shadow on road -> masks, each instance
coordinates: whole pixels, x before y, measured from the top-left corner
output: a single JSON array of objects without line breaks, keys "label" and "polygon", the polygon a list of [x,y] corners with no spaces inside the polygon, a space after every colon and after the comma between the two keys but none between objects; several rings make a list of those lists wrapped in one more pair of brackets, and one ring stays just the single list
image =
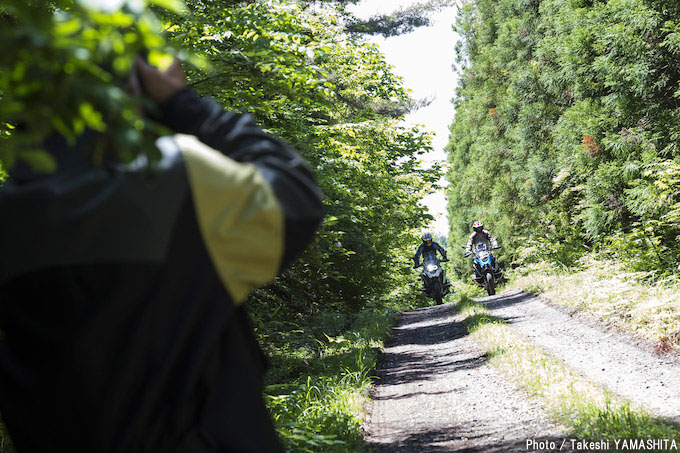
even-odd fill
[{"label": "shadow on road", "polygon": [[492,310],[528,301],[532,296],[522,293],[510,293],[476,301],[487,306],[491,313],[461,314],[453,303],[403,313],[393,331],[393,336],[386,346],[377,369],[378,379],[373,387],[365,439],[365,452],[489,452],[493,453],[527,451],[527,436],[557,432],[532,405],[525,403],[525,394],[516,394],[511,384],[507,384],[488,363],[489,357],[468,335],[468,327],[477,321],[474,317],[494,318]]},{"label": "shadow on road", "polygon": [[378,453],[397,452],[405,453],[436,452],[511,452],[526,451],[526,439],[509,439],[501,443],[490,444],[484,441],[485,436],[469,436],[469,432],[461,430],[455,427],[442,427],[444,428],[414,433],[405,438],[389,443],[370,443],[366,445],[366,451]]},{"label": "shadow on road", "polygon": [[455,370],[464,370],[473,369],[483,365],[487,361],[487,356],[483,355],[473,358],[461,360],[449,360],[445,359],[437,360],[433,360],[431,356],[413,353],[385,353],[379,366],[377,385],[396,385],[412,383],[419,381],[435,379],[439,375],[444,374],[448,374]]},{"label": "shadow on road", "polygon": [[391,346],[398,346],[402,340],[404,344],[421,345],[426,346],[449,342],[463,337],[467,335],[467,331],[462,323],[449,320],[432,324],[412,326],[399,325],[394,331],[394,336],[392,340]]},{"label": "shadow on road", "polygon": [[480,300],[479,302],[490,310],[498,309],[513,305],[520,304],[534,298],[534,296],[530,294],[522,292],[511,292],[511,293],[494,296],[486,300]]},{"label": "shadow on road", "polygon": [[[533,295],[519,291],[520,292],[513,292],[481,299],[476,299],[477,302],[487,308],[491,316],[495,318],[503,321],[508,324],[512,324],[519,320],[523,320],[525,316],[500,316],[493,313],[496,311],[508,307],[525,303],[534,298]],[[467,321],[474,322],[473,318]]]},{"label": "shadow on road", "polygon": [[444,305],[415,310],[403,313],[394,329],[394,335],[389,346],[399,346],[402,344],[433,345],[454,340],[468,334],[461,322],[456,322],[452,319],[456,312],[455,305],[451,304]]},{"label": "shadow on road", "polygon": [[446,395],[450,394],[450,391],[445,391],[429,392],[423,391],[421,392],[406,393],[396,396],[392,395],[386,396],[374,396],[371,400],[378,401],[385,400],[389,401],[402,399],[406,399],[419,396],[426,395]]},{"label": "shadow on road", "polygon": [[[403,314],[394,330],[394,334],[387,346],[380,360],[378,367],[378,381],[375,385],[395,385],[412,383],[419,381],[435,379],[438,375],[451,373],[456,370],[473,369],[483,365],[487,359],[486,355],[457,360],[453,359],[455,354],[436,355],[432,352],[445,347],[453,350],[457,347],[454,342],[468,335],[467,329],[463,323],[454,319],[456,312],[455,306],[451,304],[411,311]],[[412,346],[435,346],[435,349],[429,348],[414,350]]]}]

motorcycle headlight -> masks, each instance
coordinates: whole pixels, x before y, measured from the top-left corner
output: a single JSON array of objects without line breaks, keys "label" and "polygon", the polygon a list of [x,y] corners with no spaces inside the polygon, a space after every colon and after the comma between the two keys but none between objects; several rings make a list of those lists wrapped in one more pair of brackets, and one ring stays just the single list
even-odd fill
[{"label": "motorcycle headlight", "polygon": [[436,271],[437,267],[436,265],[430,264],[428,265],[427,266],[427,270],[428,272],[432,272]]}]

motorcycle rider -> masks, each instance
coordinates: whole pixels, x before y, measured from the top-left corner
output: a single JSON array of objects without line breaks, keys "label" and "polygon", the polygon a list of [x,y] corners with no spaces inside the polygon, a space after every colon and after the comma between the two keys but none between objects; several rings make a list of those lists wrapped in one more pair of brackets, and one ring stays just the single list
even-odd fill
[{"label": "motorcycle rider", "polygon": [[[446,250],[436,242],[433,241],[432,236],[430,232],[424,232],[422,235],[422,243],[418,247],[414,256],[414,270],[420,266],[420,257],[423,256],[423,257],[431,255],[436,258],[438,251],[442,257],[442,261],[448,261]],[[425,274],[421,274],[422,283],[423,283],[422,291],[426,290]]]},{"label": "motorcycle rider", "polygon": [[[485,244],[490,249],[500,248],[497,242],[497,237],[492,236],[490,232],[484,229],[483,221],[477,220],[472,223],[473,231],[466,245],[466,250],[464,256],[468,256],[472,254],[473,245],[475,248],[480,244]],[[475,273],[472,278],[477,282],[481,280],[482,276]]]},{"label": "motorcycle rider", "polygon": [[443,259],[442,261],[448,261],[446,253],[446,250],[442,247],[438,243],[433,241],[432,236],[430,232],[424,232],[422,235],[422,243],[418,247],[416,252],[413,258],[415,263],[414,269],[420,266],[420,257],[423,256],[433,254],[436,258],[436,253],[438,252],[442,255]]},{"label": "motorcycle rider", "polygon": [[481,243],[485,244],[491,248],[499,248],[498,246],[496,237],[492,236],[490,232],[484,229],[484,225],[482,221],[478,220],[473,222],[473,232],[470,236],[468,242],[466,246],[466,253],[471,251],[473,246]]}]

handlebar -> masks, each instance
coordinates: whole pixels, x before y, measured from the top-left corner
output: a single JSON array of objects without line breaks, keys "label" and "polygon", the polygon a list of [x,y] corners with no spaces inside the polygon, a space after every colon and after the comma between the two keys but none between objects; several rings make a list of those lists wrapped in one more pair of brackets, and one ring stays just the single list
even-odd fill
[{"label": "handlebar", "polygon": [[[425,263],[424,262],[420,264],[416,266],[415,264],[413,267],[415,269],[420,268],[424,266]],[[444,259],[439,261],[440,263],[443,262],[448,262],[451,260],[447,259]]]},{"label": "handlebar", "polygon": [[[496,249],[500,249],[501,247],[502,246],[497,244],[493,246],[490,246],[491,251],[492,250]],[[468,248],[468,245],[461,245],[461,248]]]}]

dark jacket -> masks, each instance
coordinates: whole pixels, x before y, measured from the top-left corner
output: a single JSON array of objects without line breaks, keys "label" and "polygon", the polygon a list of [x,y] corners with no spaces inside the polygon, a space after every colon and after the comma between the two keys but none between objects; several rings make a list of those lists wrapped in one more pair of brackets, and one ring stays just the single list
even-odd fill
[{"label": "dark jacket", "polygon": [[438,243],[433,241],[431,245],[429,246],[424,243],[420,244],[413,258],[416,267],[420,265],[420,257],[423,256],[423,258],[431,254],[436,258],[436,252],[438,251],[442,256],[445,261],[447,258],[446,252],[444,248],[439,245]]},{"label": "dark jacket", "polygon": [[[87,154],[70,149],[62,139],[54,138],[47,146],[60,164],[57,174],[42,176],[18,169],[0,191],[0,327],[5,336],[0,346],[0,410],[19,452],[162,452],[275,451],[280,448],[261,398],[264,361],[241,307],[250,289],[267,283],[306,246],[322,216],[321,196],[307,166],[297,155],[261,130],[248,116],[227,112],[215,102],[200,99],[186,88],[163,105],[163,122],[181,135],[158,139],[163,158],[156,171],[149,172],[145,165],[108,164],[94,168]],[[86,136],[78,146],[87,147]]]},{"label": "dark jacket", "polygon": [[472,248],[474,244],[475,245],[480,244],[485,244],[489,246],[495,243],[496,239],[492,236],[490,232],[486,230],[482,230],[481,232],[473,232],[470,236],[467,245],[468,248]]}]

